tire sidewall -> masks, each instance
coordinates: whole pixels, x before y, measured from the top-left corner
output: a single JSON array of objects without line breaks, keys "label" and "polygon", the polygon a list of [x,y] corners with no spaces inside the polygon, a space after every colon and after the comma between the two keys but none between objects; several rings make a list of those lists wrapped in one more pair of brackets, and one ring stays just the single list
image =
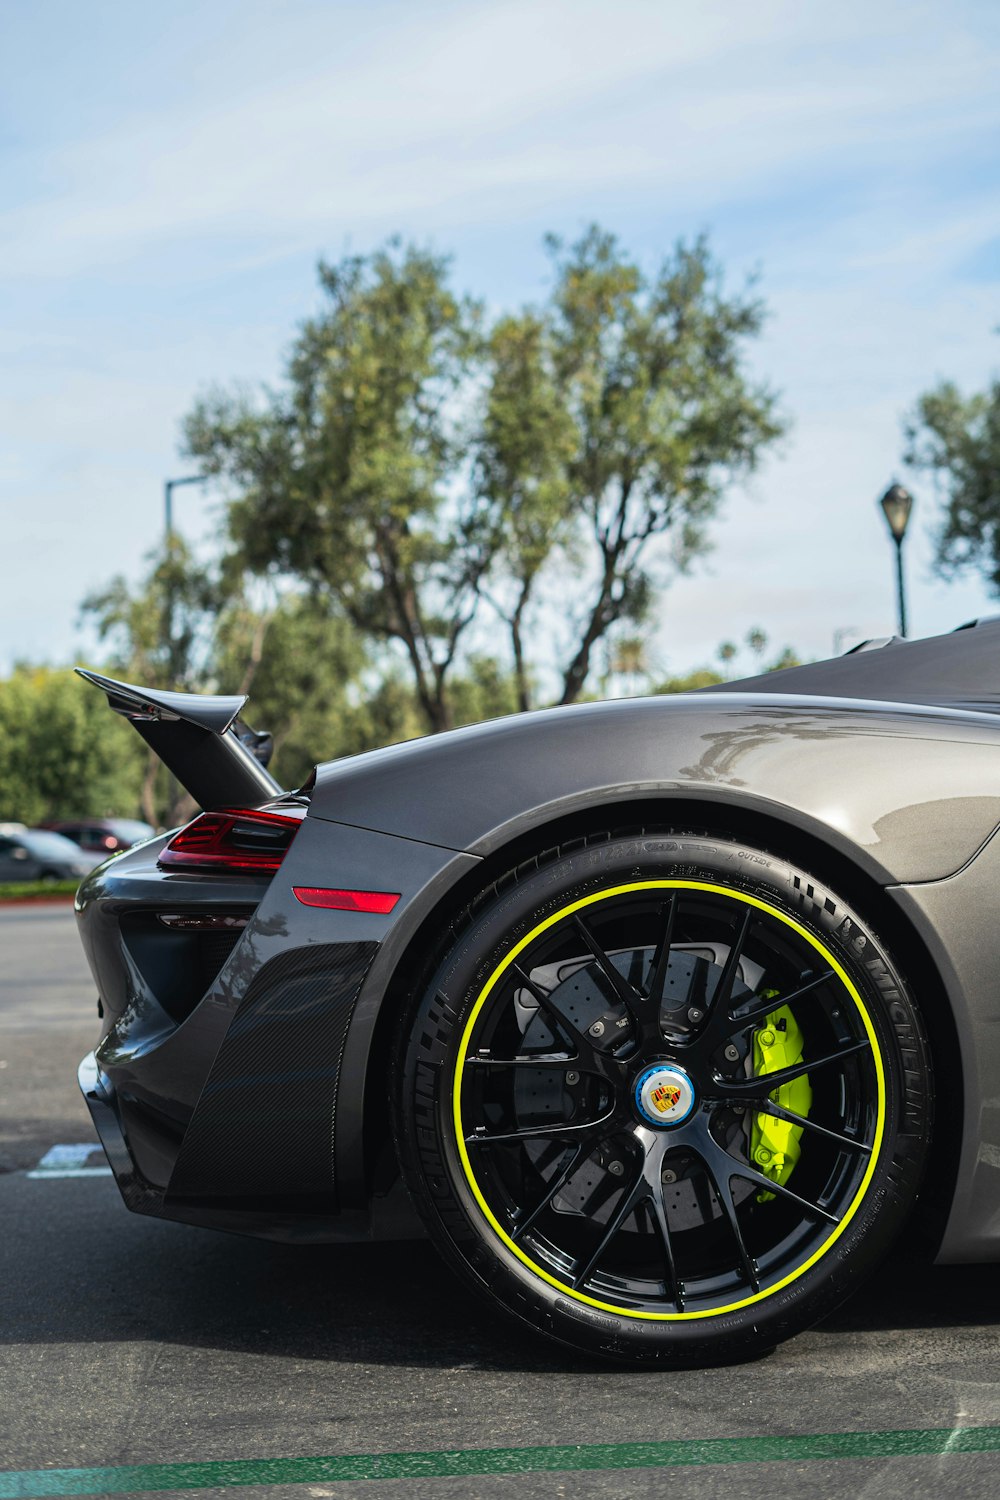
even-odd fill
[{"label": "tire sidewall", "polygon": [[[408,1041],[396,1060],[396,1133],[404,1176],[435,1242],[461,1274],[508,1311],[540,1331],[580,1349],[617,1359],[673,1364],[700,1363],[751,1356],[809,1326],[844,1298],[887,1252],[915,1198],[930,1128],[931,1086],[919,1018],[902,976],[870,927],[842,897],[788,861],[742,844],[704,836],[663,833],[611,837],[568,851],[502,881],[470,919],[416,1003],[400,1036]],[[455,1143],[451,1104],[455,1061],[469,1014],[488,979],[518,941],[568,903],[635,880],[659,879],[713,883],[773,905],[817,938],[843,966],[864,1001],[882,1051],[886,1084],[883,1138],[873,1177],[849,1224],[814,1266],[783,1288],[743,1308],[701,1318],[657,1321],[594,1309],[543,1281],[500,1240],[484,1217],[463,1170]]]}]

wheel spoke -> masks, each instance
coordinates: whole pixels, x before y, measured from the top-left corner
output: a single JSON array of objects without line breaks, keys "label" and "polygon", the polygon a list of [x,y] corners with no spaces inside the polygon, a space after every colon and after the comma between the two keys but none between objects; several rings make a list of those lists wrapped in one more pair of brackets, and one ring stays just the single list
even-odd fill
[{"label": "wheel spoke", "polygon": [[511,1232],[511,1238],[517,1241],[527,1232],[550,1205],[559,1192],[564,1188],[583,1158],[587,1149],[585,1140],[576,1143],[568,1163],[556,1174],[548,1185],[541,1199],[526,1217],[516,1220]]},{"label": "wheel spoke", "polygon": [[515,1068],[553,1067],[568,1070],[582,1067],[579,1057],[563,1053],[555,1054],[523,1054],[510,1057],[498,1057],[481,1053],[468,1056],[465,1061],[465,1067]]},{"label": "wheel spoke", "polygon": [[[561,1029],[569,1037],[577,1049],[577,1055],[571,1060],[580,1062],[585,1058],[594,1064],[600,1056],[585,1032],[576,1026],[552,1001],[549,993],[533,981],[528,973],[516,963],[511,966],[512,971],[537,1002],[540,1008],[557,1029]],[[597,1070],[603,1073],[604,1069],[600,1066]]]},{"label": "wheel spoke", "polygon": [[715,1079],[714,1089],[718,1091],[717,1097],[727,1100],[750,1100],[766,1096],[786,1083],[804,1075],[816,1072],[823,1068],[839,1063],[851,1056],[870,1049],[870,1041],[866,1038],[815,1060],[803,1061],[785,1068],[751,1078],[738,1080]]},{"label": "wheel spoke", "polygon": [[740,1029],[731,1027],[730,1010],[733,990],[739,973],[739,966],[747,935],[754,916],[753,909],[748,906],[743,909],[733,931],[733,940],[711,997],[706,1006],[707,1016],[696,1032],[693,1043],[700,1052],[714,1051],[724,1039]]},{"label": "wheel spoke", "polygon": [[594,1120],[575,1123],[569,1122],[556,1122],[545,1125],[519,1127],[513,1130],[492,1132],[481,1126],[472,1134],[465,1137],[466,1144],[494,1144],[524,1141],[549,1137],[574,1139],[595,1132],[612,1121],[616,1115],[613,1105],[606,1113]]},{"label": "wheel spoke", "polygon": [[650,1192],[646,1205],[655,1231],[660,1242],[667,1273],[668,1286],[679,1311],[684,1310],[684,1297],[681,1283],[677,1275],[670,1231],[665,1208],[662,1198],[662,1188],[658,1191],[654,1188]]},{"label": "wheel spoke", "polygon": [[838,1217],[809,1200],[802,1197],[781,1183],[766,1176],[755,1169],[729,1156],[725,1151],[721,1153],[729,1159],[732,1175],[737,1176],[790,1201],[814,1217],[836,1225],[841,1221]]},{"label": "wheel spoke", "polygon": [[754,913],[752,907],[746,906],[737,924],[734,940],[715,988],[710,1005],[710,1011],[713,1016],[720,1018],[725,1014],[730,1003],[733,989],[738,973],[742,952]]},{"label": "wheel spoke", "polygon": [[672,895],[666,904],[663,926],[654,956],[653,965],[647,995],[647,1001],[656,1007],[657,1013],[662,1005],[669,963],[677,902],[677,897]]},{"label": "wheel spoke", "polygon": [[595,1269],[628,1218],[648,1193],[648,1186],[641,1173],[632,1186],[623,1191],[619,1204],[597,1246],[587,1260],[575,1273],[572,1279],[572,1285],[576,1290],[585,1282]]},{"label": "wheel spoke", "polygon": [[845,1148],[867,1155],[871,1154],[871,1146],[854,1136],[832,1130],[805,1116],[800,1115],[769,1099],[758,1100],[754,1107],[756,1111],[800,1127],[832,1141]]},{"label": "wheel spoke", "polygon": [[730,1011],[727,1017],[726,1035],[733,1035],[762,1020],[778,1008],[792,1005],[825,982],[834,977],[834,970],[825,970],[804,984],[787,996],[777,996],[762,1002],[748,1010],[737,1013]]},{"label": "wheel spoke", "polygon": [[[736,1174],[737,1163],[708,1137],[696,1149],[711,1187],[729,1225],[736,1244],[740,1267],[747,1282],[756,1294],[760,1288],[756,1265],[749,1252],[739,1221],[737,1208],[731,1191],[731,1177]],[[716,1171],[712,1156],[721,1170]]]},{"label": "wheel spoke", "polygon": [[607,953],[599,944],[586,923],[580,918],[579,914],[575,914],[573,920],[575,928],[595,960],[598,968],[612,992],[613,998],[624,1005],[633,1019],[639,1019],[641,1008],[644,1002],[644,998],[619,971],[611,961]]}]

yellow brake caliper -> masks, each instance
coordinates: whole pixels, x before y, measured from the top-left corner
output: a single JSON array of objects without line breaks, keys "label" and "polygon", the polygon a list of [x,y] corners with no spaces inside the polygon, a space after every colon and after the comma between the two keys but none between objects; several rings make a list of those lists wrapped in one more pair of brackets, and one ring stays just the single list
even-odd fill
[{"label": "yellow brake caliper", "polygon": [[[800,1158],[802,1127],[758,1112],[753,1118],[751,1129],[751,1161],[765,1176],[782,1185],[786,1183]],[[753,1076],[759,1077],[799,1064],[803,1055],[803,1034],[788,1006],[781,1006],[766,1016],[764,1024],[753,1036]],[[808,1116],[812,1101],[812,1089],[806,1074],[780,1086],[769,1096],[773,1102],[803,1117]],[[774,1194],[762,1190],[757,1196],[759,1202],[773,1200]],[[764,998],[771,998],[765,991]]]}]

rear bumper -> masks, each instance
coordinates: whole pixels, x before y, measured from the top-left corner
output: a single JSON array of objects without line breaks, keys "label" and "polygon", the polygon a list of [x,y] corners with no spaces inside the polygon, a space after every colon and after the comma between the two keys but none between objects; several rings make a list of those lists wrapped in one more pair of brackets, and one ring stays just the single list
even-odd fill
[{"label": "rear bumper", "polygon": [[423,1238],[424,1231],[399,1178],[385,1196],[373,1198],[370,1211],[312,1214],[262,1204],[250,1207],[218,1201],[210,1204],[168,1195],[145,1180],[132,1159],[112,1083],[102,1071],[93,1052],[82,1058],[77,1071],[79,1084],[124,1203],[131,1212],[203,1227],[285,1242],[318,1243],[356,1243],[361,1241]]},{"label": "rear bumper", "polygon": [[133,1212],[157,1216],[161,1214],[163,1196],[143,1179],[129,1154],[124,1133],[117,1110],[113,1087],[98,1066],[94,1053],[89,1053],[81,1061],[78,1068],[78,1083],[125,1204]]}]

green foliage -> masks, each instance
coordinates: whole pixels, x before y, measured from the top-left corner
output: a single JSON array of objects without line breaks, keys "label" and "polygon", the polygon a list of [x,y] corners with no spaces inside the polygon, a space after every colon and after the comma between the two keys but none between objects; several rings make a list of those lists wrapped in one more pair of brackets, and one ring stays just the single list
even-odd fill
[{"label": "green foliage", "polygon": [[746,635],[746,643],[756,657],[761,658],[767,646],[768,639],[765,632],[759,627],[753,627]]},{"label": "green foliage", "polygon": [[0,903],[29,900],[59,898],[64,900],[73,896],[79,884],[75,879],[70,881],[41,881],[0,883]]},{"label": "green foliage", "polygon": [[486,504],[498,545],[489,581],[489,601],[507,625],[510,635],[517,696],[515,707],[523,711],[531,706],[533,683],[524,634],[528,611],[533,601],[542,571],[556,548],[569,546],[573,539],[573,495],[568,471],[576,453],[578,434],[556,377],[551,328],[544,318],[527,311],[518,316],[501,317],[491,331],[487,353],[488,385],[482,429],[478,446],[476,479],[480,500]]},{"label": "green foliage", "polygon": [[[484,331],[480,306],[452,292],[447,260],[394,242],[373,255],[319,266],[323,308],[298,332],[281,389],[260,395],[217,391],[196,404],[185,425],[186,452],[229,488],[230,567],[321,592],[369,643],[392,645],[407,666],[425,728],[442,729],[463,715],[457,696],[471,624],[487,600],[509,631],[516,707],[527,708],[541,680],[557,671],[562,703],[579,698],[591,672],[595,645],[620,623],[641,627],[652,609],[657,581],[648,550],[654,537],[670,534],[672,566],[683,567],[707,546],[707,531],[728,485],[750,472],[784,427],[771,391],[746,376],[742,354],[763,323],[763,306],[749,293],[728,295],[704,240],[678,247],[651,277],[624,254],[614,237],[594,227],[569,250],[551,239],[556,284],[544,308],[501,316]],[[540,612],[555,608],[570,646],[560,664],[543,632],[531,628]]]},{"label": "green foliage", "polygon": [[[81,616],[90,618],[100,640],[109,646],[112,655],[101,667],[110,675],[149,686],[190,691],[211,690],[214,620],[225,596],[224,584],[208,569],[196,563],[184,540],[173,534],[163,548],[150,554],[148,571],[134,589],[122,575],[115,576],[106,587],[87,596],[81,604]],[[142,818],[155,826],[172,826],[192,815],[193,803],[168,774],[153,751],[143,749],[132,730],[127,731],[139,747],[143,769],[138,801]],[[89,698],[107,714],[106,703],[92,686],[86,689]]]},{"label": "green foliage", "polygon": [[770,389],[749,379],[742,364],[745,344],[759,333],[765,315],[761,302],[748,294],[725,295],[721,273],[704,240],[678,245],[651,277],[623,253],[615,237],[594,226],[568,252],[556,238],[549,241],[557,275],[550,318],[556,377],[577,431],[576,449],[568,471],[571,507],[594,579],[576,618],[577,645],[563,671],[561,703],[577,699],[590,671],[594,645],[618,620],[642,624],[650,612],[657,585],[649,561],[652,538],[670,533],[673,565],[683,569],[708,546],[708,525],[717,514],[726,487],[754,470],[764,449],[780,436],[785,427]]},{"label": "green foliage", "polygon": [[965,397],[952,382],[945,382],[921,397],[906,425],[907,463],[932,473],[941,484],[945,498],[945,513],[936,537],[936,568],[946,578],[965,571],[979,571],[993,592],[1000,595],[1000,381],[994,380],[986,391]]},{"label": "green foliage", "polygon": [[723,676],[712,668],[697,668],[687,674],[670,677],[655,690],[658,694],[684,693],[718,685],[725,680]]},{"label": "green foliage", "polygon": [[461,674],[456,676],[453,683],[454,712],[456,725],[475,723],[513,713],[519,710],[518,692],[519,686],[516,677],[502,668],[494,658],[484,655],[475,655],[468,660]]},{"label": "green foliage", "polygon": [[327,591],[357,628],[373,639],[401,644],[428,728],[444,728],[452,718],[447,686],[463,634],[475,612],[478,588],[496,540],[470,502],[446,498],[469,460],[469,436],[461,413],[480,343],[477,306],[447,288],[447,261],[416,249],[391,246],[369,258],[349,257],[336,266],[319,266],[325,309],[304,325],[293,348],[286,389],[258,406],[247,396],[217,393],[197,405],[185,425],[187,450],[211,474],[225,478],[237,493],[228,517],[235,561],[263,575],[286,575]]},{"label": "green foliage", "polygon": [[735,677],[738,681],[744,677],[775,672],[802,664],[801,658],[792,647],[785,647],[770,663],[763,663],[762,658],[768,642],[765,632],[759,627],[753,627],[746,635],[744,643],[756,659],[749,663],[745,660],[735,673],[730,668],[741,652],[734,642],[721,642],[715,653],[726,670],[726,676],[711,667],[698,668],[687,674],[670,677],[654,690],[658,693],[689,692],[718,685]]},{"label": "green foliage", "polygon": [[130,676],[149,685],[160,683],[181,690],[194,690],[207,672],[213,619],[223,600],[223,589],[208,569],[197,564],[185,542],[174,533],[162,549],[150,554],[150,568],[135,590],[121,574],[114,577],[106,587],[87,596],[81,604],[81,615],[90,618],[101,640],[109,644],[112,655],[107,669],[114,675]]},{"label": "green foliage", "polygon": [[789,668],[803,665],[802,660],[794,648],[785,647],[776,659],[764,668],[765,672],[776,672]]},{"label": "green foliage", "polygon": [[21,666],[0,683],[0,820],[20,821],[30,825],[54,817],[137,815],[145,754],[141,743],[127,723],[108,712],[104,697],[70,671]]},{"label": "green foliage", "polygon": [[336,612],[327,596],[288,594],[269,611],[252,610],[243,598],[232,600],[220,616],[215,657],[218,691],[252,693],[247,715],[252,724],[273,733],[275,749],[271,769],[283,786],[301,785],[316,761],[354,753],[419,733],[423,726],[412,697],[391,675],[381,679],[372,669],[364,640],[352,624]]}]

